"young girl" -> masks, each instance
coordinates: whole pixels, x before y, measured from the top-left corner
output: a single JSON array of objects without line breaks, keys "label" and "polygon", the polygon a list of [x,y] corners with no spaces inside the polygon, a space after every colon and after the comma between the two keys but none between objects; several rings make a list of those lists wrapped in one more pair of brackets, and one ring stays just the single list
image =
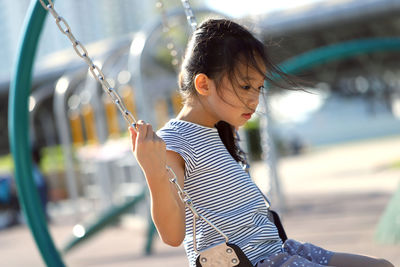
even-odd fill
[{"label": "young girl", "polygon": [[[185,100],[184,106],[176,118],[171,120],[156,134],[150,125],[140,120],[136,126],[137,132],[130,127],[134,154],[144,173],[150,190],[152,218],[163,242],[172,246],[178,246],[183,242],[191,266],[196,266],[197,255],[193,247],[193,215],[182,203],[166,169],[167,164],[175,173],[179,184],[190,196],[197,211],[215,225],[229,237],[230,242],[240,247],[254,266],[262,267],[267,266],[392,266],[388,261],[362,256],[331,252],[308,243],[302,244],[293,240],[287,240],[283,245],[275,225],[268,219],[268,210],[262,194],[242,167],[245,163],[244,154],[237,145],[235,138],[235,129],[245,124],[255,112],[265,80],[273,82],[270,77],[280,76],[285,80],[289,79],[269,61],[263,44],[248,31],[238,24],[224,19],[216,20],[210,19],[201,24],[193,34],[187,48],[179,79],[180,90]],[[199,251],[225,240],[214,229],[202,220],[196,220],[196,246]]]}]

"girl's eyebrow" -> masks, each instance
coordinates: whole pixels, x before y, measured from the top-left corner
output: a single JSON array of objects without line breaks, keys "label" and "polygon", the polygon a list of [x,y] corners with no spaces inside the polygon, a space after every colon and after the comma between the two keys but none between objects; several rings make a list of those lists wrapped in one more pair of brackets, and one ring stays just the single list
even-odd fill
[{"label": "girl's eyebrow", "polygon": [[257,79],[251,76],[241,76],[239,77],[243,80],[255,80]]},{"label": "girl's eyebrow", "polygon": [[[243,80],[252,81],[258,80],[260,79],[250,76],[245,76],[243,77],[239,77]],[[264,78],[263,80],[265,80]]]}]

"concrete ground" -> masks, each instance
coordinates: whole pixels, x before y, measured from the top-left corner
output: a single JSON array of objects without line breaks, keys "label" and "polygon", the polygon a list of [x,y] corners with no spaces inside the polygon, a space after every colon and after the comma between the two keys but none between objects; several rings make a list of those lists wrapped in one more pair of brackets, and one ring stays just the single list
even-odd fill
[{"label": "concrete ground", "polygon": [[[389,260],[396,266],[400,266],[400,244],[395,245],[379,244],[374,241],[374,231],[384,209],[400,182],[400,168],[392,168],[393,163],[400,161],[400,136],[384,139],[320,148],[295,157],[282,158],[279,162],[279,171],[286,209],[281,215],[287,234],[291,238],[316,244],[330,250],[371,255]],[[167,267],[188,266],[182,247],[174,248],[163,245],[157,237],[155,241],[154,252],[150,257],[142,254],[145,238],[145,230],[143,224],[129,222],[119,226],[111,226],[95,237],[64,256],[66,265],[75,267],[82,266],[160,266]],[[0,252],[1,266],[15,267],[24,266],[44,266],[28,230],[24,225],[0,231]],[[70,234],[73,225],[70,217],[54,218],[50,230],[57,246],[61,246]],[[261,183],[267,172],[262,163],[257,163],[252,166],[253,177]]]}]

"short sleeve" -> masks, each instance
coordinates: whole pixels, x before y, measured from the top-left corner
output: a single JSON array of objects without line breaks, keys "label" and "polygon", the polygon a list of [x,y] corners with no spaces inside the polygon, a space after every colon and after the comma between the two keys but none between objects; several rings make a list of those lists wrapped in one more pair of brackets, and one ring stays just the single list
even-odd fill
[{"label": "short sleeve", "polygon": [[190,175],[194,169],[195,165],[195,152],[193,148],[190,144],[188,140],[181,134],[179,132],[174,126],[170,128],[164,128],[160,129],[157,133],[158,136],[163,139],[166,144],[166,149],[178,153],[182,157],[185,162],[185,168],[186,176]]}]

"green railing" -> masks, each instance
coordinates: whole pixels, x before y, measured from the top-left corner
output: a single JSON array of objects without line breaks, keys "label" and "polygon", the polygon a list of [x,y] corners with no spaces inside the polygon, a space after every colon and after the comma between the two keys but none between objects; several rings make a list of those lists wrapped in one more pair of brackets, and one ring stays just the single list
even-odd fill
[{"label": "green railing", "polygon": [[37,190],[32,175],[32,171],[31,150],[29,136],[29,121],[28,102],[30,94],[33,64],[41,31],[42,30],[46,12],[41,5],[39,1],[31,1],[22,32],[23,34],[20,40],[17,59],[14,67],[9,96],[9,111],[8,115],[10,147],[13,155],[15,170],[15,176],[19,199],[29,227],[42,256],[47,266],[65,266],[56,247],[49,233],[44,213],[41,207]]}]

